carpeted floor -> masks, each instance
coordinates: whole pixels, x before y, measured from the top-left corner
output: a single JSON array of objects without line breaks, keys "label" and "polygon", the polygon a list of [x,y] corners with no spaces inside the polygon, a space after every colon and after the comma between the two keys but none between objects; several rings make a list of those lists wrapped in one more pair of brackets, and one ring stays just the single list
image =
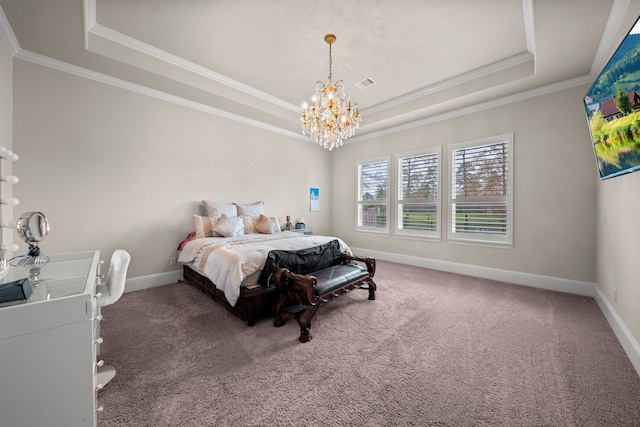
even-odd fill
[{"label": "carpeted floor", "polygon": [[640,379],[593,299],[379,261],[375,279],[378,286],[377,301],[367,301],[367,291],[356,290],[319,309],[311,329],[313,339],[307,344],[298,343],[299,329],[294,321],[276,329],[267,318],[251,328],[188,284],[180,283],[125,294],[118,303],[104,308],[102,359],[117,367],[117,376],[97,395],[105,411],[97,416],[99,426],[481,426],[640,426]]}]

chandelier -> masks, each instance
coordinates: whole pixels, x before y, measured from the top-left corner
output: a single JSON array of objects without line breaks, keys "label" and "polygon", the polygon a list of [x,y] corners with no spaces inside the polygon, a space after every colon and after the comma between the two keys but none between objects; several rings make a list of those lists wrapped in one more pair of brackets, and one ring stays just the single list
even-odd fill
[{"label": "chandelier", "polygon": [[309,135],[319,144],[330,151],[342,145],[344,140],[354,135],[356,129],[358,129],[361,120],[356,103],[352,109],[349,98],[345,99],[342,79],[332,84],[332,44],[336,41],[336,36],[332,34],[327,34],[324,39],[329,45],[329,72],[327,84],[317,81],[315,92],[310,101],[303,104],[303,111],[300,119],[304,135]]}]

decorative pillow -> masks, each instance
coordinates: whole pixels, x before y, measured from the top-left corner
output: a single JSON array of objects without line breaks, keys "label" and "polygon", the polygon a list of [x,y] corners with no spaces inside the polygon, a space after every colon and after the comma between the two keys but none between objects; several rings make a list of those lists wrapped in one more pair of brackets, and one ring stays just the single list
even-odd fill
[{"label": "decorative pillow", "polygon": [[271,233],[273,234],[278,233],[282,231],[279,221],[277,217],[270,217],[271,223]]},{"label": "decorative pillow", "polygon": [[222,213],[222,215],[213,228],[213,232],[217,233],[223,237],[232,237],[244,234],[244,224],[241,218],[236,216],[228,216]]},{"label": "decorative pillow", "polygon": [[241,218],[244,224],[244,234],[249,234],[256,233],[258,232],[255,227],[259,217],[256,217],[244,215],[239,215],[239,218]]},{"label": "decorative pillow", "polygon": [[217,223],[219,216],[218,218],[205,216],[194,215],[193,216],[195,228],[195,238],[200,238],[218,236],[213,231],[213,226]]},{"label": "decorative pillow", "polygon": [[272,234],[280,232],[280,225],[278,219],[275,217],[268,217],[264,215],[260,215],[255,224],[255,230],[260,233],[265,234]]},{"label": "decorative pillow", "polygon": [[238,215],[238,211],[236,205],[232,203],[218,203],[207,200],[201,200],[204,207],[206,216],[215,216],[215,210],[217,209],[221,211],[225,215],[234,217]]},{"label": "decorative pillow", "polygon": [[260,201],[252,204],[241,204],[233,203],[237,207],[238,215],[243,215],[255,217],[259,217],[260,215],[264,214],[264,202]]}]

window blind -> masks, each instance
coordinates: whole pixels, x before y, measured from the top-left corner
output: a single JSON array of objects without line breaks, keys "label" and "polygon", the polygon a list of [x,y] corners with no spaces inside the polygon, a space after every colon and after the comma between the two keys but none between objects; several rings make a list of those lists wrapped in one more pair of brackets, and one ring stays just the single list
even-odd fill
[{"label": "window blind", "polygon": [[512,173],[511,138],[504,138],[490,143],[457,146],[451,149],[452,168],[451,173],[451,223],[450,236],[459,239],[491,241],[511,244],[511,179]]},{"label": "window blind", "polygon": [[357,223],[358,229],[373,231],[384,231],[388,230],[388,197],[389,159],[374,161],[365,161],[358,164],[358,213]]},{"label": "window blind", "polygon": [[413,154],[399,156],[397,164],[398,179],[397,204],[397,234],[431,237],[440,237],[439,229],[440,195],[439,187],[440,147]]}]

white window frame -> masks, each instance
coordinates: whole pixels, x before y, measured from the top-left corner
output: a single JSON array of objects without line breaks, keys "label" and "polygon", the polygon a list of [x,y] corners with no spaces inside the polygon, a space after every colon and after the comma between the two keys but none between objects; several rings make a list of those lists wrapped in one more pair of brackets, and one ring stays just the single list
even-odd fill
[{"label": "white window frame", "polygon": [[[397,185],[395,201],[396,214],[395,227],[395,235],[402,238],[413,238],[422,240],[441,241],[441,222],[442,178],[442,147],[438,146],[416,151],[396,154],[396,171]],[[436,183],[437,189],[436,197],[432,199],[416,201],[410,200],[403,200],[403,187],[404,181],[402,164],[405,159],[434,154],[437,156],[437,178]],[[427,204],[435,206],[436,214],[436,230],[412,229],[403,228],[403,211],[405,205],[409,206],[413,204]]]},{"label": "white window frame", "polygon": [[[448,196],[449,215],[448,222],[448,240],[452,243],[497,247],[507,249],[513,247],[513,155],[514,151],[513,134],[506,134],[449,145],[449,161],[450,169],[449,173]],[[501,197],[490,197],[479,199],[471,199],[455,198],[456,190],[456,180],[455,151],[499,143],[506,142],[508,147],[507,160],[507,178],[506,195]],[[489,203],[502,203],[506,204],[505,216],[506,220],[506,229],[504,234],[495,234],[476,232],[456,232],[455,213],[455,204],[479,202],[477,201]]]},{"label": "white window frame", "polygon": [[[356,186],[357,190],[356,199],[356,231],[363,232],[389,235],[390,223],[392,217],[390,209],[391,169],[390,156],[385,156],[374,158],[356,161]],[[387,178],[385,200],[362,200],[362,184],[361,173],[363,165],[386,162]],[[361,221],[362,205],[381,205],[386,211],[386,227],[369,226],[363,225]]]}]

